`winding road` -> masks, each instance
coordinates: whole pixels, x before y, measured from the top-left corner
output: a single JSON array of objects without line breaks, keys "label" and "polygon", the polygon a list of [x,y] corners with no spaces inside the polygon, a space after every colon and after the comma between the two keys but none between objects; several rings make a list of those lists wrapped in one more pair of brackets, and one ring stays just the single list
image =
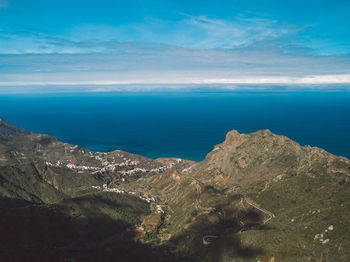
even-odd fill
[{"label": "winding road", "polygon": [[203,237],[203,245],[210,245],[212,243],[213,239],[218,238],[218,236],[212,235],[206,235],[204,236]]},{"label": "winding road", "polygon": [[273,218],[275,218],[275,215],[271,212],[261,207],[256,203],[248,197],[247,196],[243,196],[242,198],[243,204],[244,202],[247,203],[249,205],[250,205],[262,212],[268,215],[269,217],[268,219],[264,221],[264,225],[265,224],[270,220]]},{"label": "winding road", "polygon": [[[265,224],[272,219],[276,217],[273,213],[263,208],[247,196],[243,195],[241,199],[244,205],[244,203],[245,203],[257,209],[270,217],[263,222],[263,224]],[[195,206],[196,210],[201,210],[200,205],[201,189],[199,181],[195,179],[193,179],[194,182],[196,187],[197,193],[196,201]],[[203,245],[210,245],[213,241],[214,239],[219,237],[220,236],[210,235],[204,235],[202,241],[203,239]],[[242,227],[242,228],[239,232],[239,233],[244,231],[244,227],[245,227],[243,222],[239,220],[239,222]]]}]

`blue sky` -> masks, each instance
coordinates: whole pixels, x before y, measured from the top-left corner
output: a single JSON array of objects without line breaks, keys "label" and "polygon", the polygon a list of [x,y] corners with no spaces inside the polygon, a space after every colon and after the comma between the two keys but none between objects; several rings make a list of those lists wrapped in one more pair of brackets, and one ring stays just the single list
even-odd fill
[{"label": "blue sky", "polygon": [[70,86],[89,85],[93,86],[146,84],[150,85],[229,84],[313,84],[350,83],[350,1],[341,0],[277,1],[261,0],[249,1],[203,0],[199,1],[167,0],[96,1],[36,0],[0,0],[0,91],[14,89],[19,86],[55,86],[59,85]]}]

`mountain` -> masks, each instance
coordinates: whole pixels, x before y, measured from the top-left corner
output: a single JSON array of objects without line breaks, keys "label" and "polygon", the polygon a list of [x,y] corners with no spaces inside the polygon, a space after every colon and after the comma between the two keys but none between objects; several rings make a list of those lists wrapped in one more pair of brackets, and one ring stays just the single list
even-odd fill
[{"label": "mountain", "polygon": [[330,173],[339,171],[347,173],[348,169],[342,170],[337,170],[338,165],[347,165],[349,161],[344,158],[337,157],[319,148],[307,146],[300,146],[299,144],[284,136],[275,135],[268,130],[262,130],[249,134],[240,134],[236,131],[232,131],[228,133],[224,142],[216,146],[213,151],[209,153],[204,161],[198,165],[197,169],[201,171],[197,177],[212,181],[216,186],[235,187],[246,187],[256,182],[262,182],[269,183],[278,177],[296,176],[302,174],[317,175]]},{"label": "mountain", "polygon": [[[345,158],[335,156],[319,148],[300,145],[286,137],[273,134],[267,129],[248,134],[241,134],[236,131],[229,132],[224,142],[216,146],[201,163],[175,158],[151,159],[117,150],[109,153],[97,153],[72,145],[60,142],[54,137],[25,132],[0,132],[0,197],[1,221],[0,256],[7,261],[45,260],[62,261],[114,261],[116,257],[123,261],[208,261],[348,261],[350,257],[350,204],[347,200],[350,194],[350,161]],[[13,130],[22,130],[5,122]]]},{"label": "mountain", "polygon": [[[345,261],[350,256],[348,249],[350,232],[347,228],[350,221],[348,215],[350,206],[346,200],[350,193],[349,181],[350,173],[350,161],[342,157],[335,156],[319,148],[307,146],[302,146],[286,137],[273,134],[268,130],[262,130],[249,134],[240,134],[236,131],[229,132],[224,142],[214,147],[213,151],[209,153],[204,161],[194,164],[189,168],[171,170],[158,176],[152,176],[129,185],[151,195],[157,195],[168,209],[159,238],[179,253],[209,261],[225,261],[232,257],[239,261],[251,261],[255,259],[262,261]],[[202,244],[205,236],[213,236],[209,246]]]}]

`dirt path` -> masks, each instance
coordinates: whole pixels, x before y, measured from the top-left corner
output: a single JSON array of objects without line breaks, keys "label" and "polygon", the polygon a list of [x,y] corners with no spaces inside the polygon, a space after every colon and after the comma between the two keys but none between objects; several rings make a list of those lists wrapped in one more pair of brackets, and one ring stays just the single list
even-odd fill
[{"label": "dirt path", "polygon": [[[264,221],[264,225],[265,224],[270,220],[276,216],[271,212],[263,208],[247,196],[243,196],[242,199],[243,203],[247,203],[247,204],[252,206],[265,214],[269,216],[269,218]],[[200,208],[201,187],[199,181],[195,179],[192,180],[195,184],[197,192],[197,194],[195,206],[196,210],[200,210]],[[206,235],[202,237],[203,245],[209,245],[215,240],[213,239],[219,238],[219,236],[211,235]],[[242,227],[242,228],[238,233],[244,232],[243,231],[245,226],[243,222],[239,220],[239,222]]]},{"label": "dirt path", "polygon": [[260,206],[255,202],[248,197],[247,196],[243,196],[242,198],[243,204],[244,202],[247,203],[249,205],[250,205],[262,212],[268,215],[269,217],[268,219],[264,221],[264,225],[265,224],[270,220],[273,218],[275,218],[275,215],[271,212],[265,209]]},{"label": "dirt path", "polygon": [[210,245],[213,241],[213,239],[218,238],[218,236],[212,235],[205,235],[205,237],[204,235],[202,239],[203,241],[203,245]]},{"label": "dirt path", "polygon": [[192,180],[195,182],[197,193],[195,208],[198,210],[200,209],[200,202],[201,192],[201,188],[199,184],[199,183],[200,182],[195,179]]}]

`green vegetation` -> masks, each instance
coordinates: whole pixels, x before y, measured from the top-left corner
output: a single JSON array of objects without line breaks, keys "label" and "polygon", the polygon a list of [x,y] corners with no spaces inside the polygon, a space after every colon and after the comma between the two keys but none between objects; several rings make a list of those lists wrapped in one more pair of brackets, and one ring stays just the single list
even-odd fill
[{"label": "green vegetation", "polygon": [[8,166],[0,166],[0,181],[1,185],[0,190],[0,196],[5,198],[22,199],[36,203],[55,203],[69,197],[73,197],[93,192],[96,192],[90,188],[93,185],[102,185],[102,181],[98,181],[92,176],[88,174],[79,174],[78,176],[73,172],[67,169],[59,169],[55,168],[49,169],[42,164],[32,163],[30,164]]}]

